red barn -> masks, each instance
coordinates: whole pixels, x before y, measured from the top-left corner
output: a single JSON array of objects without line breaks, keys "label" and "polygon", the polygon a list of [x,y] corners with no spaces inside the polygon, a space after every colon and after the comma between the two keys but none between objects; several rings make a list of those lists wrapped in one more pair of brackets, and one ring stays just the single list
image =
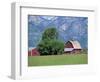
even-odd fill
[{"label": "red barn", "polygon": [[37,49],[38,48],[29,48],[28,52],[28,56],[39,56],[40,54]]},{"label": "red barn", "polygon": [[72,40],[65,43],[65,45],[64,52],[67,53],[80,53],[82,49],[80,43],[77,41]]}]

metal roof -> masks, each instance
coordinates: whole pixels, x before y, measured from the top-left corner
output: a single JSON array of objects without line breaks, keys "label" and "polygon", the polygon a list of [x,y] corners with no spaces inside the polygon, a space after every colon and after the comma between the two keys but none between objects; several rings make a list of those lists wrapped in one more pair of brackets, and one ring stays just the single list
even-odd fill
[{"label": "metal roof", "polygon": [[29,51],[36,48],[37,47],[29,47],[28,49]]},{"label": "metal roof", "polygon": [[77,41],[71,40],[68,42],[71,42],[75,50],[76,49],[82,49],[80,43]]},{"label": "metal roof", "polygon": [[70,51],[71,51],[75,48],[64,48],[64,50],[65,52]]}]

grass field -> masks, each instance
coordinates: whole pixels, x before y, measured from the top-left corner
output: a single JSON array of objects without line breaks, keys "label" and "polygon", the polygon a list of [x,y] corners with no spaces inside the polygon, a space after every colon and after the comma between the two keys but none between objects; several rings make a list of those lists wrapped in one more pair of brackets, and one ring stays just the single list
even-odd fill
[{"label": "grass field", "polygon": [[28,59],[28,66],[43,66],[56,65],[63,65],[76,64],[87,64],[88,63],[88,59],[87,54],[80,54],[74,55],[76,54],[72,54],[70,55],[58,55],[44,56],[29,56]]}]

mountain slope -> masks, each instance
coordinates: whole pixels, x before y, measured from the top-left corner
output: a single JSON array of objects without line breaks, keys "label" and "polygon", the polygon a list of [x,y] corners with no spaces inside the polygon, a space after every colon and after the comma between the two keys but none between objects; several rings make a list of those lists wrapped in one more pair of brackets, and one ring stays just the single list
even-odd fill
[{"label": "mountain slope", "polygon": [[77,40],[79,41],[82,47],[83,48],[87,48],[88,32],[88,18],[86,17],[78,17],[62,16],[39,16],[29,15],[28,18],[28,46],[31,47],[36,47],[41,39],[42,35],[42,34],[46,28],[48,28],[52,27],[56,28],[59,34],[59,39],[63,41],[63,42],[67,42],[67,41],[72,39]]}]

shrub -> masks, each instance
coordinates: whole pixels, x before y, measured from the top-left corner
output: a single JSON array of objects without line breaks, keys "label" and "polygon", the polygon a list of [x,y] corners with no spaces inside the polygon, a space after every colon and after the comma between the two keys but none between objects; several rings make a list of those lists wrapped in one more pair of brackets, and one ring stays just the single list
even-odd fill
[{"label": "shrub", "polygon": [[88,53],[88,49],[84,48],[86,49],[82,49],[81,53],[83,54],[87,54]]}]

